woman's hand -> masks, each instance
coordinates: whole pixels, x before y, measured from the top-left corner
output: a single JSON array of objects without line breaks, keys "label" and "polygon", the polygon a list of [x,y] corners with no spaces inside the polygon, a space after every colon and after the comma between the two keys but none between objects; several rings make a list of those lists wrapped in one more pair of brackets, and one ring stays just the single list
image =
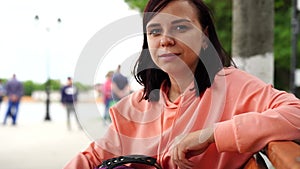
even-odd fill
[{"label": "woman's hand", "polygon": [[214,128],[212,127],[190,133],[186,135],[183,135],[179,136],[175,139],[174,146],[171,153],[171,158],[172,160],[179,168],[184,169],[188,169],[193,168],[194,165],[192,161],[188,159],[192,157],[200,154],[206,150],[210,144],[214,142]]}]

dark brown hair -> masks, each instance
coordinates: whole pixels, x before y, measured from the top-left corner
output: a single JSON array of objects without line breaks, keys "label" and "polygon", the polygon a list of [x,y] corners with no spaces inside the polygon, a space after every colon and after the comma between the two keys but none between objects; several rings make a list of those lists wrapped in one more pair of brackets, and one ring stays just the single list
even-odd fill
[{"label": "dark brown hair", "polygon": [[[199,61],[194,74],[196,95],[198,96],[211,86],[212,83],[217,72],[224,67],[228,67],[234,64],[231,57],[227,55],[220,42],[217,35],[213,21],[212,16],[210,9],[206,6],[202,0],[186,0],[196,7],[198,11],[198,18],[199,22],[203,28],[207,29],[207,36],[210,42],[207,49],[201,51],[201,59],[199,56]],[[143,99],[151,101],[155,101],[159,100],[159,91],[161,84],[165,81],[170,87],[170,80],[168,74],[160,69],[155,64],[152,60],[148,49],[148,45],[146,31],[146,26],[149,21],[158,13],[171,2],[176,0],[150,0],[145,8],[143,16],[143,25],[144,37],[142,49],[140,56],[135,65],[134,70],[134,76],[138,83],[144,86]]]}]

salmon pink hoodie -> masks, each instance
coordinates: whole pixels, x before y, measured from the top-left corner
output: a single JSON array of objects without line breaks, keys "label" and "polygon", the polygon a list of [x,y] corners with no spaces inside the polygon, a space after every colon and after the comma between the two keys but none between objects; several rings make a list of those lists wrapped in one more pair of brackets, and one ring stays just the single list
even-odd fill
[{"label": "salmon pink hoodie", "polygon": [[76,169],[89,168],[93,169],[106,159],[121,155],[138,154],[148,155],[156,158],[164,169],[172,169],[177,168],[172,162],[170,158],[170,151],[175,140],[188,133],[209,127],[214,126],[214,133],[215,143],[211,144],[205,152],[198,156],[191,158],[197,168],[208,169],[232,169],[241,168],[246,161],[256,152],[263,148],[268,142],[276,140],[287,140],[300,139],[300,101],[292,94],[274,89],[272,85],[266,84],[257,78],[243,71],[231,67],[222,69],[216,76],[212,86],[205,91],[201,96],[196,97],[194,82],[189,86],[184,93],[173,102],[169,101],[166,95],[168,88],[162,86],[160,93],[160,100],[156,102],[150,102],[142,99],[143,90],[138,91],[124,98],[109,110],[113,122],[102,139],[92,142],[88,148],[74,157],[65,167],[65,169]]}]

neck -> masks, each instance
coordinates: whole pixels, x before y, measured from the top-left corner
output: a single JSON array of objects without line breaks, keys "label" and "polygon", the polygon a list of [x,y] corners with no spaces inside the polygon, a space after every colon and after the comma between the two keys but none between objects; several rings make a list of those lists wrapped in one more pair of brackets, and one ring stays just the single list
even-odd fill
[{"label": "neck", "polygon": [[176,79],[172,77],[170,77],[171,86],[170,87],[168,94],[169,100],[173,102],[174,101],[184,92],[193,80],[195,78],[192,76],[193,77],[189,76],[185,76],[187,77],[180,78],[176,78]]}]

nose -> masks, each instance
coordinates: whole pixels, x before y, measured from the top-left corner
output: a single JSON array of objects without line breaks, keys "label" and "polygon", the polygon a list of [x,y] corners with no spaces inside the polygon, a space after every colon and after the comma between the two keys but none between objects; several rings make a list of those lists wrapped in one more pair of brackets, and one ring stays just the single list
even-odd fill
[{"label": "nose", "polygon": [[162,47],[166,47],[175,45],[175,41],[172,37],[165,35],[163,35],[160,40],[160,44]]}]

